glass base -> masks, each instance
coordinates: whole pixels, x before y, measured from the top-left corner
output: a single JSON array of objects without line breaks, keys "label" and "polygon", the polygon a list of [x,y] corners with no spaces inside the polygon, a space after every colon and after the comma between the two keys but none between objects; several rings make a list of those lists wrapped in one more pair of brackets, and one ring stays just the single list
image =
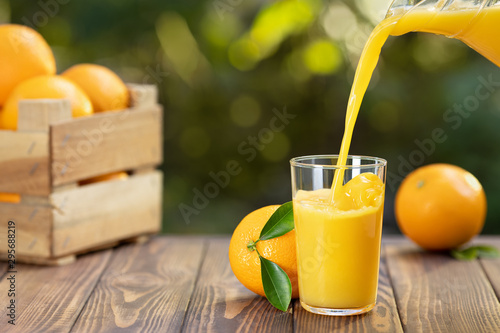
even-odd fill
[{"label": "glass base", "polygon": [[362,314],[368,312],[374,308],[376,302],[366,306],[358,308],[337,309],[329,308],[324,308],[311,306],[301,301],[301,306],[306,310],[312,313],[331,316],[342,316],[357,315]]}]

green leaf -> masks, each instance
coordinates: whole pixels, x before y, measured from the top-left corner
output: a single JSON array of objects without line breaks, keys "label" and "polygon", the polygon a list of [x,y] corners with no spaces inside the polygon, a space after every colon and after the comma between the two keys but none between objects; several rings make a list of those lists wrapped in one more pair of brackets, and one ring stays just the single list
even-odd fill
[{"label": "green leaf", "polygon": [[294,229],[293,203],[290,201],[280,206],[269,219],[266,224],[263,228],[260,235],[259,240],[266,240],[278,237],[283,235]]},{"label": "green leaf", "polygon": [[477,245],[476,248],[478,252],[478,256],[482,258],[499,258],[500,256],[500,251],[496,248],[492,246],[486,245]]},{"label": "green leaf", "polygon": [[291,283],[285,271],[281,269],[278,265],[271,261],[266,259],[259,255],[261,266],[262,281],[266,297],[272,305],[280,310],[286,312],[291,301],[292,291]]},{"label": "green leaf", "polygon": [[451,254],[454,258],[459,260],[468,261],[476,259],[478,255],[478,252],[476,248],[472,247],[460,250],[451,250]]},{"label": "green leaf", "polygon": [[473,246],[460,250],[452,250],[451,255],[455,258],[459,260],[472,260],[478,258],[478,257],[483,258],[500,258],[500,251],[496,248],[492,246],[486,245],[476,245],[478,246]]}]

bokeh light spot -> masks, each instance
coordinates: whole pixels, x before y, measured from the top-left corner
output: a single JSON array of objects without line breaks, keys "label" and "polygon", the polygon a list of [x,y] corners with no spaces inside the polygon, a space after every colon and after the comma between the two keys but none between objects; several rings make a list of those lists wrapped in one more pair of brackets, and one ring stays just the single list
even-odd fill
[{"label": "bokeh light spot", "polygon": [[384,18],[393,0],[356,0],[357,8],[374,24],[381,22]]},{"label": "bokeh light spot", "polygon": [[274,139],[268,143],[262,151],[263,158],[271,162],[277,162],[281,161],[289,155],[290,149],[290,141],[286,135],[282,133],[278,132],[279,133],[274,133]]},{"label": "bokeh light spot", "polygon": [[285,39],[292,35],[297,34],[305,30],[314,20],[316,13],[321,6],[319,1],[315,0],[284,0],[274,2],[268,6],[264,7],[257,15],[249,31],[239,39],[232,43],[229,48],[229,58],[232,65],[241,70],[249,70],[255,67],[258,62],[274,53]]},{"label": "bokeh light spot", "polygon": [[189,85],[193,85],[202,80],[202,77],[208,74],[210,67],[209,63],[199,49],[197,40],[193,35],[184,17],[175,12],[165,12],[160,15],[156,22],[156,32],[165,56],[169,61],[173,70]]},{"label": "bokeh light spot", "polygon": [[356,18],[354,14],[349,7],[342,3],[336,2],[329,6],[324,15],[322,20],[323,26],[327,34],[332,38],[339,41],[344,39],[350,30],[357,29],[357,25]]},{"label": "bokeh light spot", "polygon": [[281,42],[288,36],[304,29],[314,19],[312,6],[306,1],[279,1],[260,12],[251,30],[251,36],[259,46],[262,54],[266,56],[272,53]]},{"label": "bokeh light spot", "polygon": [[237,125],[241,127],[250,127],[256,124],[260,117],[261,113],[261,109],[259,103],[253,98],[249,96],[245,95],[241,95],[235,99],[232,103],[230,107],[230,116],[232,121]]},{"label": "bokeh light spot", "polygon": [[312,42],[305,50],[303,55],[303,59],[306,66],[312,73],[326,75],[336,72],[339,68],[342,62],[342,56],[340,51],[336,44],[328,40],[325,39]]},{"label": "bokeh light spot", "polygon": [[443,38],[440,36],[428,34],[418,34],[413,45],[413,52],[412,54],[417,64],[423,69],[429,72],[436,72],[444,69],[453,67],[462,60],[466,60],[467,47],[455,39]]},{"label": "bokeh light spot", "polygon": [[11,19],[11,11],[10,4],[8,0],[0,0],[0,24],[9,23],[10,23]]},{"label": "bokeh light spot", "polygon": [[201,157],[207,153],[209,149],[211,144],[211,140],[208,134],[203,128],[199,127],[191,127],[186,129],[181,133],[180,140],[180,146],[184,153],[188,156],[195,158]]},{"label": "bokeh light spot", "polygon": [[231,41],[241,32],[242,28],[241,24],[238,18],[234,14],[227,12],[224,16],[224,21],[221,25],[220,18],[215,11],[208,11],[201,21],[202,32],[206,40],[210,42],[211,44],[222,48],[228,46]]},{"label": "bokeh light spot", "polygon": [[230,45],[228,52],[229,52],[229,59],[232,65],[236,68],[243,71],[249,70],[254,68],[260,57],[260,53],[259,48],[253,40],[249,38],[243,38]]}]

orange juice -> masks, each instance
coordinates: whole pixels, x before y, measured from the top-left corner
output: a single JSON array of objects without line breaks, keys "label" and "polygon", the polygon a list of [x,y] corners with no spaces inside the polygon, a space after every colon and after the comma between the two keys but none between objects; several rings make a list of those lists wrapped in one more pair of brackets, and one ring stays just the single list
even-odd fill
[{"label": "orange juice", "polygon": [[297,191],[294,200],[294,211],[296,234],[300,299],[303,306],[316,308],[369,310],[374,306],[376,299],[379,265],[384,194],[384,185],[378,176],[366,172],[350,180],[343,188],[342,197],[333,205],[329,204],[330,189],[321,189],[313,191]]},{"label": "orange juice", "polygon": [[[374,29],[369,38],[364,48],[359,62],[357,67],[353,84],[351,90],[346,113],[345,128],[339,155],[338,165],[345,165],[346,163],[355,123],[358,115],[362,100],[366,91],[374,70],[377,64],[382,47],[389,36],[396,22],[396,18],[389,20],[385,20]],[[342,193],[343,171],[336,171],[332,185],[332,189],[330,199],[332,204]]]}]

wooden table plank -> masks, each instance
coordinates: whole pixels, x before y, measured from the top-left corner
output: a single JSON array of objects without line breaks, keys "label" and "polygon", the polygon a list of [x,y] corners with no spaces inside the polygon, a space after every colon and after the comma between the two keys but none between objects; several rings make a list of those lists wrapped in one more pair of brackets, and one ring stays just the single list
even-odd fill
[{"label": "wooden table plank", "polygon": [[[468,262],[457,261],[444,254],[423,252],[403,238],[385,239],[383,247],[377,307],[368,314],[350,317],[330,317],[310,314],[301,308],[297,300],[286,313],[274,309],[265,299],[250,292],[237,281],[230,268],[227,256],[229,237],[159,237],[144,245],[129,245],[106,251],[82,256],[72,265],[60,267],[46,267],[19,265],[16,277],[16,326],[7,325],[8,283],[5,275],[6,263],[0,263],[0,317],[0,332],[69,332],[111,332],[116,331],[167,332],[293,332],[341,331],[346,332],[401,332],[403,327],[405,332],[500,332],[500,259],[485,259]],[[500,236],[478,238],[473,243],[500,246]]]},{"label": "wooden table plank", "polygon": [[496,258],[498,259],[481,259],[481,264],[486,273],[488,278],[494,289],[498,300],[500,301],[500,258]]},{"label": "wooden table plank", "polygon": [[4,277],[0,282],[0,332],[69,332],[84,305],[106,266],[111,255],[111,250],[82,256],[77,262],[70,265],[58,267],[43,267],[18,264],[16,276],[16,296],[15,300],[16,308],[16,326],[7,323],[7,311],[6,306],[10,300],[6,295],[9,288],[9,281]]},{"label": "wooden table plank", "polygon": [[[480,261],[482,266],[485,271],[487,276],[495,291],[498,299],[500,302],[500,257],[495,259],[481,259]],[[492,245],[500,249],[500,238],[496,237],[497,238],[489,237],[482,237],[475,243],[481,244],[485,244]]]},{"label": "wooden table plank", "polygon": [[382,255],[381,259],[377,303],[374,309],[368,313],[356,316],[336,317],[331,317],[312,314],[302,308],[299,301],[296,302],[294,309],[294,317],[295,321],[294,326],[296,332],[361,332],[403,332],[396,305],[391,283],[386,264],[385,251],[382,251]]},{"label": "wooden table plank", "polygon": [[109,265],[95,289],[74,327],[72,332],[121,332],[125,331],[136,332],[176,332],[180,331],[188,303],[192,293],[203,255],[206,250],[206,239],[198,237],[157,237],[142,245],[133,244],[121,247],[115,250]]},{"label": "wooden table plank", "polygon": [[291,309],[287,312],[282,312],[271,306],[267,299],[256,295],[244,287],[233,274],[229,264],[228,255],[229,239],[225,237],[218,239],[211,239],[209,246],[186,317],[183,329],[184,332],[274,332],[292,332],[292,316]]},{"label": "wooden table plank", "polygon": [[8,265],[7,262],[0,262],[0,278],[4,279],[3,278],[3,276],[7,270]]},{"label": "wooden table plank", "polygon": [[423,252],[413,245],[386,245],[387,262],[400,315],[405,332],[464,332],[468,333],[479,332],[500,332],[500,305],[488,280],[478,261],[458,261],[445,254]]}]

